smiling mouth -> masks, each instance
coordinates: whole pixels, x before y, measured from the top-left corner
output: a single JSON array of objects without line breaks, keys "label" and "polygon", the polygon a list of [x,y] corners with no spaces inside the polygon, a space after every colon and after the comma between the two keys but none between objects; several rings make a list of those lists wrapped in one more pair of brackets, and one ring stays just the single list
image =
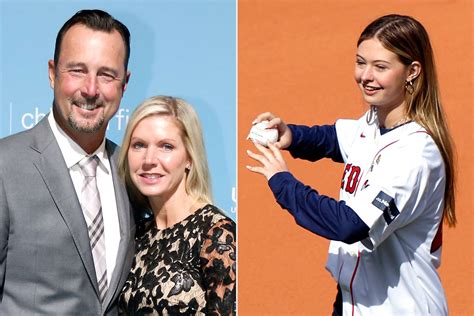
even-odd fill
[{"label": "smiling mouth", "polygon": [[154,179],[158,179],[162,177],[163,177],[163,175],[154,173],[150,174],[141,174],[140,176],[144,178],[154,180]]},{"label": "smiling mouth", "polygon": [[365,90],[370,91],[375,91],[382,90],[382,88],[380,87],[374,87],[369,85],[365,85],[363,84],[362,86]]},{"label": "smiling mouth", "polygon": [[86,103],[80,104],[82,103],[76,103],[75,101],[74,105],[84,110],[89,110],[89,111],[97,109],[97,108],[101,106],[98,104],[90,104]]}]

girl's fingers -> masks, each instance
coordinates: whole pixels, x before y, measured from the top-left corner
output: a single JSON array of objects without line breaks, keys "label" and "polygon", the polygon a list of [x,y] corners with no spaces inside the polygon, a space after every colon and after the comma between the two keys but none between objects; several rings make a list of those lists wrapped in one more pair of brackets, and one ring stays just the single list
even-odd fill
[{"label": "girl's fingers", "polygon": [[267,128],[278,128],[279,126],[282,122],[281,118],[277,117],[273,117],[269,122],[267,126]]},{"label": "girl's fingers", "polygon": [[275,116],[271,113],[269,112],[265,112],[260,114],[252,121],[252,124],[255,124],[260,122],[264,120],[268,120],[269,121],[273,119],[274,117]]},{"label": "girl's fingers", "polygon": [[283,157],[279,148],[278,144],[275,144],[268,142],[267,145],[271,152],[274,158],[280,161],[284,158]]},{"label": "girl's fingers", "polygon": [[253,151],[247,150],[247,154],[253,159],[259,162],[263,165],[265,165],[266,164],[268,160],[262,155],[257,154],[252,152]]},{"label": "girl's fingers", "polygon": [[254,143],[255,147],[259,150],[268,161],[274,160],[275,158],[275,157],[272,151],[268,148],[264,146],[257,143]]},{"label": "girl's fingers", "polygon": [[264,175],[266,175],[263,173],[263,169],[262,167],[254,166],[247,165],[246,168],[252,172],[257,173]]}]

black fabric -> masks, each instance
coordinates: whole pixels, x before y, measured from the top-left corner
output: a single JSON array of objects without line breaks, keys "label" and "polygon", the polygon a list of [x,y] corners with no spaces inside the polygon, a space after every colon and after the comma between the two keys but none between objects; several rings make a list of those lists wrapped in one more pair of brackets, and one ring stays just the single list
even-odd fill
[{"label": "black fabric", "polygon": [[236,240],[236,224],[213,205],[206,205],[181,221],[167,228],[159,229],[154,220],[145,223],[145,232],[136,238],[136,251],[131,270],[119,300],[119,315],[236,315]]},{"label": "black fabric", "polygon": [[332,316],[342,316],[342,295],[341,290],[339,285],[337,285],[337,293],[335,301],[333,305],[333,309]]}]

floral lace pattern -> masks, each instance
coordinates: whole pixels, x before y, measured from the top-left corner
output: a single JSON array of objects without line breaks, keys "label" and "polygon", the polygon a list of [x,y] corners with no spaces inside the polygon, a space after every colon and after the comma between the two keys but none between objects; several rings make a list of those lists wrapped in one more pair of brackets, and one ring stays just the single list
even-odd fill
[{"label": "floral lace pattern", "polygon": [[236,279],[236,262],[235,223],[212,205],[206,205],[182,221],[168,228],[161,230],[155,226],[154,222],[150,222],[142,236],[137,237],[136,252],[131,271],[120,296],[119,307],[120,315],[235,315],[236,295],[235,285]]}]

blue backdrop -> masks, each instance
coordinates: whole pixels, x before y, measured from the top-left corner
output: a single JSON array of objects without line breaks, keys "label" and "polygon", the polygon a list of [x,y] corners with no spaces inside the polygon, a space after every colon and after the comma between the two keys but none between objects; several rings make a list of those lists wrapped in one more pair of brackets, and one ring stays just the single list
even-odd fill
[{"label": "blue backdrop", "polygon": [[30,128],[50,111],[53,95],[47,76],[47,61],[53,58],[55,38],[60,27],[78,10],[96,8],[105,10],[125,24],[131,32],[131,54],[129,66],[131,77],[120,108],[109,124],[108,137],[120,145],[129,115],[140,102],[149,96],[162,94],[180,97],[192,104],[196,109],[203,125],[205,141],[212,177],[215,203],[235,219],[236,213],[236,6],[235,0],[82,1],[28,1],[0,0],[0,138]]}]

